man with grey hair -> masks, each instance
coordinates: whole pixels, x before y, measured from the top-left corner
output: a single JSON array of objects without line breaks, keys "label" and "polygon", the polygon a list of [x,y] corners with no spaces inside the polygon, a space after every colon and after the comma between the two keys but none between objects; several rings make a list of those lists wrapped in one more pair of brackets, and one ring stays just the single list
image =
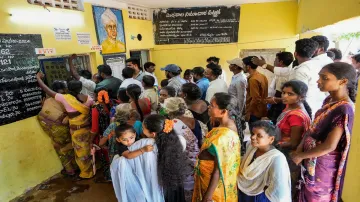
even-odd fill
[{"label": "man with grey hair", "polygon": [[124,52],[126,51],[125,46],[126,45],[117,39],[117,34],[118,30],[117,27],[118,21],[116,15],[110,10],[112,9],[107,8],[103,13],[101,16],[101,20],[106,32],[107,32],[107,39],[106,39],[101,43],[102,47],[102,53],[105,54],[113,53]]}]

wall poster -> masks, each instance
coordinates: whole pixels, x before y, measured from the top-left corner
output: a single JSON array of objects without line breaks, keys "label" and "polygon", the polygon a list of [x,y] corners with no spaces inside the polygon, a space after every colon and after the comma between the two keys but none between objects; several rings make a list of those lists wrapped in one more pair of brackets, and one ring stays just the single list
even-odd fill
[{"label": "wall poster", "polygon": [[124,80],[122,76],[122,71],[126,66],[126,55],[124,54],[115,54],[113,55],[107,55],[103,57],[104,60],[104,64],[106,64],[110,66],[112,70],[112,76],[113,76],[122,80]]},{"label": "wall poster", "polygon": [[126,52],[126,46],[124,30],[124,24],[123,20],[122,11],[117,9],[101,7],[99,6],[93,6],[93,13],[95,24],[97,34],[98,42],[102,47],[102,54],[106,54],[121,53]]}]

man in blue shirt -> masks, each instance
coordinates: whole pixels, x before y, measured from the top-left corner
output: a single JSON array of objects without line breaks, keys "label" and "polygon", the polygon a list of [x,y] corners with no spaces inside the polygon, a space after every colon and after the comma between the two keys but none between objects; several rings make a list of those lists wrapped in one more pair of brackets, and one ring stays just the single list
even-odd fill
[{"label": "man in blue shirt", "polygon": [[206,96],[206,93],[209,86],[209,81],[204,75],[205,69],[201,67],[196,67],[192,69],[194,82],[196,82],[197,86],[201,89],[202,94],[201,99],[204,100],[205,100]]}]

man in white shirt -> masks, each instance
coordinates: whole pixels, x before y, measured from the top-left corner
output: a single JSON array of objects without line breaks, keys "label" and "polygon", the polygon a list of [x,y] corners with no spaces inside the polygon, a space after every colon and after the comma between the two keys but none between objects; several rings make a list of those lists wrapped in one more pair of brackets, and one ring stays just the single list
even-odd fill
[{"label": "man in white shirt", "polygon": [[170,86],[173,87],[176,91],[176,95],[178,94],[181,89],[182,85],[186,83],[186,82],[180,75],[182,71],[180,67],[174,64],[170,64],[163,68],[161,68],[161,71],[165,71],[166,78],[170,80],[168,80],[168,85],[166,86]]},{"label": "man in white shirt", "polygon": [[318,49],[316,50],[312,60],[318,63],[318,64],[321,68],[329,64],[334,62],[327,54],[326,52],[329,46],[329,40],[324,36],[319,35],[317,36],[313,36],[311,39],[317,42],[319,45]]},{"label": "man in white shirt", "polygon": [[135,70],[134,79],[139,80],[137,81],[142,82],[142,79],[145,74],[142,69],[140,65],[140,63],[139,59],[134,58],[130,58],[126,60],[126,66],[131,68]]},{"label": "man in white shirt", "polygon": [[[219,64],[220,60],[221,59],[214,56],[211,56],[213,57],[209,57],[207,60],[208,65],[209,63],[213,63],[217,65],[219,65],[220,69],[221,67]],[[220,74],[219,79],[221,79],[225,81],[225,83],[227,78],[226,76],[226,72],[224,71],[222,71],[221,76]]]},{"label": "man in white shirt", "polygon": [[210,81],[210,83],[206,93],[206,98],[204,99],[210,103],[211,100],[215,93],[224,92],[224,93],[228,93],[228,88],[226,82],[222,79],[219,78],[222,72],[222,70],[219,65],[217,65],[213,63],[209,63],[206,67],[205,74],[206,78]]},{"label": "man in white shirt", "polygon": [[144,90],[143,86],[141,82],[135,79],[134,80],[135,71],[134,69],[127,67],[123,69],[122,74],[124,81],[121,83],[120,88],[127,88],[129,84],[134,84],[138,85],[141,89],[142,93]]},{"label": "man in white shirt", "polygon": [[97,83],[99,82],[99,78],[98,74],[94,74],[92,78],[94,80],[91,80],[91,73],[87,70],[82,70],[81,73],[81,77],[78,73],[73,64],[73,61],[77,56],[78,55],[74,54],[69,58],[69,63],[70,71],[72,75],[74,78],[82,83],[82,88],[81,93],[85,95],[89,95],[90,97],[94,99],[95,94],[94,93],[96,86],[96,81]]},{"label": "man in white shirt", "polygon": [[[322,106],[323,102],[326,97],[325,93],[320,91],[317,85],[317,81],[319,78],[319,72],[323,67],[318,60],[312,60],[312,57],[318,49],[319,45],[317,42],[311,39],[301,39],[296,42],[295,52],[294,55],[297,60],[299,65],[291,69],[276,67],[267,64],[266,69],[273,72],[277,76],[289,76],[289,80],[299,80],[304,82],[308,87],[308,91],[306,99],[312,110],[312,117],[314,118],[315,114]],[[263,60],[257,60],[253,61],[258,65],[263,65],[265,61]]]},{"label": "man in white shirt", "polygon": [[158,86],[158,81],[154,73],[155,71],[155,67],[156,65],[154,63],[150,62],[146,62],[144,65],[145,75],[148,75],[153,76],[155,81],[154,86]]},{"label": "man in white shirt", "polygon": [[235,58],[231,60],[226,61],[228,62],[230,71],[234,74],[231,81],[228,91],[228,93],[236,98],[238,106],[235,108],[236,112],[235,121],[237,127],[238,133],[240,139],[241,147],[241,154],[244,155],[245,151],[246,145],[244,141],[244,137],[243,126],[242,126],[245,121],[243,118],[244,111],[246,102],[247,82],[247,77],[244,75],[243,70],[243,62],[242,58]]}]

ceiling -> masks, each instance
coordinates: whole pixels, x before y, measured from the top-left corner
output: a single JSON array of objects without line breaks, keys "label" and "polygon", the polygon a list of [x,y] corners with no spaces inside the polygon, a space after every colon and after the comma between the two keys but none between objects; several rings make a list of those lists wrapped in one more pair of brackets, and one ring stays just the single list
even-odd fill
[{"label": "ceiling", "polygon": [[201,7],[206,6],[227,5],[236,5],[252,3],[260,3],[273,2],[292,1],[296,1],[294,0],[85,0],[85,2],[90,2],[98,4],[96,5],[101,5],[108,1],[110,1],[113,3],[117,2],[120,4],[127,4],[146,7],[149,8],[161,8],[182,7]]}]

